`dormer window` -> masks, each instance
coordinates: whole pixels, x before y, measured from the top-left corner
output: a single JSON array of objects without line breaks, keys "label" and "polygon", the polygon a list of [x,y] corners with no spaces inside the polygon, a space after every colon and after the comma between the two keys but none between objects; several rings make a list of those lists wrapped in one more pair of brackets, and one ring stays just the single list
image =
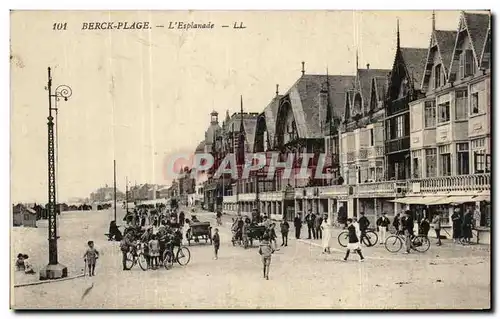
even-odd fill
[{"label": "dormer window", "polygon": [[442,77],[441,79],[442,73],[442,66],[443,65],[439,64],[434,67],[434,87],[435,89],[440,87],[442,84]]},{"label": "dormer window", "polygon": [[463,51],[460,55],[459,66],[459,78],[462,79],[466,77],[470,76],[474,74],[474,67],[475,67],[473,54],[472,50],[468,49]]},{"label": "dormer window", "polygon": [[404,78],[401,84],[399,94],[398,99],[402,98],[406,96],[408,92],[408,80],[405,78]]}]

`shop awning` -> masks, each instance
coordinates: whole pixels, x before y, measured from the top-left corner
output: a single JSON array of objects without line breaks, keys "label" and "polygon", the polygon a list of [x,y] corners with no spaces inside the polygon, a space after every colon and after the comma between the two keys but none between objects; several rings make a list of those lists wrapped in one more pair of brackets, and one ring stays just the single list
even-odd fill
[{"label": "shop awning", "polygon": [[474,201],[486,201],[491,202],[491,198],[490,195],[479,195],[474,197]]},{"label": "shop awning", "polygon": [[429,204],[430,205],[436,205],[455,204],[460,204],[470,202],[474,202],[477,200],[472,196],[447,196]]},{"label": "shop awning", "polygon": [[420,205],[431,205],[431,203],[435,202],[442,199],[443,197],[432,196],[428,196],[420,197],[414,196],[416,197],[410,197],[398,198],[391,201],[397,203],[409,205],[409,204]]}]

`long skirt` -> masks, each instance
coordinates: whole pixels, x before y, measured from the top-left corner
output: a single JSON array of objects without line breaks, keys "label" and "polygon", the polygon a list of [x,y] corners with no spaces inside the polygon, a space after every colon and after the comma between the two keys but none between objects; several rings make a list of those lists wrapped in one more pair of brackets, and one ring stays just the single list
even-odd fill
[{"label": "long skirt", "polygon": [[322,247],[323,249],[330,248],[331,246],[332,233],[330,228],[325,228],[324,230],[323,228],[322,241]]}]

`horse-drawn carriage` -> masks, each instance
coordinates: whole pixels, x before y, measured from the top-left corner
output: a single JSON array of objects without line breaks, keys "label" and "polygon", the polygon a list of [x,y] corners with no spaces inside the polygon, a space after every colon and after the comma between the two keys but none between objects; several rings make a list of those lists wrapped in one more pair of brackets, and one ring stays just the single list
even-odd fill
[{"label": "horse-drawn carriage", "polygon": [[210,222],[192,222],[188,231],[187,230],[186,238],[189,246],[193,240],[195,243],[199,243],[200,238],[205,240],[205,243],[208,243],[209,240],[211,245],[212,243],[212,228],[210,224]]}]

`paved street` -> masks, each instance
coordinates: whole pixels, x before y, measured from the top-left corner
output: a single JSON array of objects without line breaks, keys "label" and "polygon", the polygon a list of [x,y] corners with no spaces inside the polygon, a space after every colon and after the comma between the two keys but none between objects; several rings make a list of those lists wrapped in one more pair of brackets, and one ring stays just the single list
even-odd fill
[{"label": "paved street", "polygon": [[[112,212],[108,211],[66,213],[61,219],[61,238],[59,242],[60,262],[67,265],[71,275],[80,273],[83,266],[82,256],[87,240],[92,239],[101,253],[94,278],[80,278],[56,283],[14,288],[12,305],[16,308],[252,308],[340,308],[431,309],[490,308],[490,264],[489,249],[474,247],[460,247],[447,244],[441,247],[432,246],[426,254],[390,254],[382,246],[363,249],[367,259],[364,263],[359,263],[356,255],[347,263],[342,262],[343,253],[335,238],[333,254],[326,256],[320,254],[319,240],[297,240],[290,238],[289,245],[273,255],[269,282],[263,279],[260,259],[256,248],[246,250],[241,247],[233,247],[230,241],[230,217],[226,215],[220,231],[222,240],[219,260],[213,260],[213,249],[208,245],[191,246],[191,262],[185,267],[176,265],[170,270],[143,271],[137,267],[127,273],[121,270],[121,254],[117,243],[106,241],[104,234],[112,217]],[[34,229],[17,228],[12,231],[12,256],[21,251],[30,255],[31,262],[38,268],[47,263],[46,228]],[[14,283],[33,281],[38,278],[28,278],[23,274],[15,274]],[[213,214],[197,213],[201,220],[210,220],[214,223]],[[89,293],[82,301],[82,293],[93,284]],[[302,239],[307,230],[303,228]]]}]

